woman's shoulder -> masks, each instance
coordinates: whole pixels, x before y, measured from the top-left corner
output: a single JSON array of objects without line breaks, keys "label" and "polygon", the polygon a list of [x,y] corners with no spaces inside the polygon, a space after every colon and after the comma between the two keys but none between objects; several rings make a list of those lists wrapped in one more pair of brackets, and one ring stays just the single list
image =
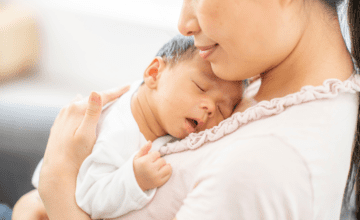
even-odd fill
[{"label": "woman's shoulder", "polygon": [[[301,156],[291,148],[280,138],[274,135],[262,135],[258,136],[254,135],[234,142],[222,150],[217,152],[215,158],[207,158],[203,159],[201,169],[196,176],[195,180],[196,186],[194,190],[190,192],[185,203],[192,204],[192,198],[196,196],[204,197],[205,200],[215,204],[222,213],[236,213],[245,219],[255,219],[254,216],[261,209],[265,218],[271,218],[277,215],[277,219],[289,219],[288,214],[292,215],[299,212],[299,210],[305,210],[301,219],[311,219],[313,210],[313,194],[311,176],[309,171]],[[244,210],[237,210],[239,207],[244,207]],[[284,206],[286,209],[286,214],[284,211]]]},{"label": "woman's shoulder", "polygon": [[[294,207],[303,204],[309,205],[303,208],[320,213],[336,204],[336,211],[341,205],[341,201],[346,182],[350,162],[352,145],[357,118],[358,100],[358,90],[354,88],[354,84],[338,83],[334,83],[317,90],[316,88],[300,99],[299,96],[282,99],[275,103],[267,102],[257,104],[247,114],[246,120],[240,118],[244,124],[215,142],[205,143],[204,148],[211,146],[215,149],[222,148],[206,162],[198,176],[198,181],[217,182],[213,185],[222,185],[224,188],[216,188],[221,194],[234,187],[233,183],[240,187],[238,196],[249,192],[249,196],[255,195],[266,199],[270,204],[282,199],[293,203]],[[301,199],[293,202],[291,198]],[[230,192],[234,195],[237,194],[235,190]]]},{"label": "woman's shoulder", "polygon": [[[266,173],[276,176],[277,164],[282,164],[295,172],[299,172],[299,169],[305,169],[307,173],[303,172],[304,177],[309,176],[313,178],[312,182],[324,184],[328,181],[328,186],[338,184],[346,178],[349,167],[354,136],[358,114],[358,94],[353,89],[346,92],[339,92],[335,95],[335,90],[330,89],[329,91],[323,94],[318,91],[311,93],[315,96],[319,96],[327,94],[326,98],[318,98],[311,101],[303,102],[288,106],[283,110],[276,109],[281,112],[278,114],[268,114],[263,108],[263,112],[259,111],[263,116],[258,120],[254,120],[239,128],[231,134],[227,135],[223,139],[229,139],[229,149],[235,148],[234,151],[226,155],[228,162],[236,154],[250,155],[251,160],[256,166],[265,167]],[[316,178],[326,173],[332,173],[326,178]],[[296,101],[283,99],[283,103],[296,103]],[[238,163],[248,162],[243,158],[235,161]],[[259,155],[265,155],[267,159],[259,159]],[[344,86],[341,89],[353,88]],[[272,108],[265,108],[271,112]],[[333,169],[334,166],[338,168]]]},{"label": "woman's shoulder", "polygon": [[353,88],[358,85],[347,82],[342,82],[334,80],[330,80],[321,87],[308,87],[309,94],[304,95],[298,94],[279,100],[276,107],[265,108],[266,110],[277,112],[269,115],[263,108],[263,115],[260,120],[255,120],[240,128],[236,132],[238,137],[254,134],[273,134],[280,138],[310,161],[308,158],[325,158],[328,156],[346,151],[350,154],[354,134],[358,115],[358,88]]},{"label": "woman's shoulder", "polygon": [[[281,110],[263,109],[259,112],[263,113],[258,120],[249,121],[246,125],[240,127],[236,132],[241,136],[245,134],[257,134],[262,133],[266,134],[270,133],[285,137],[285,136],[295,138],[297,137],[311,139],[311,137],[316,138],[321,138],[331,134],[353,132],[357,117],[358,105],[358,93],[339,93],[337,96],[329,98],[319,99],[307,102],[303,102],[285,107]],[[266,114],[266,111],[282,111],[277,113]]]},{"label": "woman's shoulder", "polygon": [[[276,179],[276,183],[280,179],[287,178],[293,173],[308,175],[310,173],[307,169],[306,164],[301,155],[285,141],[280,137],[275,134],[267,134],[259,133],[261,134],[248,135],[247,137],[243,136],[235,141],[230,141],[228,145],[219,150],[214,158],[209,158],[208,163],[217,168],[213,171],[222,173],[226,170],[239,173],[245,174],[259,180],[263,178]],[[226,143],[226,138],[224,141],[219,141]]]}]

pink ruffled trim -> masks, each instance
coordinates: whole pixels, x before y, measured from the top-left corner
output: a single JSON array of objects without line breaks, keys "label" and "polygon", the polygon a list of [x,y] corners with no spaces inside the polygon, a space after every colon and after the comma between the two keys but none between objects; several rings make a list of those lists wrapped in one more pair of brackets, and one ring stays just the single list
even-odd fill
[{"label": "pink ruffled trim", "polygon": [[291,94],[281,98],[276,98],[269,101],[262,101],[242,112],[236,113],[229,118],[223,121],[217,126],[198,133],[193,133],[184,139],[166,145],[160,148],[161,155],[165,155],[184,151],[197,149],[207,142],[218,140],[228,134],[232,133],[242,126],[252,121],[255,121],[265,117],[279,114],[285,110],[288,107],[299,104],[316,100],[332,98],[336,97],[340,93],[348,92],[349,93],[354,93],[360,90],[360,77],[358,74],[354,74],[348,79],[343,82],[337,79],[328,79],[324,81],[323,85],[315,87],[313,86],[304,86],[299,92]]}]

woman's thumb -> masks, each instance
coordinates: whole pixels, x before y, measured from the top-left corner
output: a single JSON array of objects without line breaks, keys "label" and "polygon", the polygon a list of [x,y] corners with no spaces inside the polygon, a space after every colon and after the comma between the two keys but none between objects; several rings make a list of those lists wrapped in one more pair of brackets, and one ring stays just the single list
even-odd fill
[{"label": "woman's thumb", "polygon": [[96,92],[92,92],[89,97],[88,104],[85,114],[84,118],[79,128],[79,129],[84,130],[86,130],[86,132],[96,132],[96,128],[102,109],[102,100],[101,96],[97,93]]}]

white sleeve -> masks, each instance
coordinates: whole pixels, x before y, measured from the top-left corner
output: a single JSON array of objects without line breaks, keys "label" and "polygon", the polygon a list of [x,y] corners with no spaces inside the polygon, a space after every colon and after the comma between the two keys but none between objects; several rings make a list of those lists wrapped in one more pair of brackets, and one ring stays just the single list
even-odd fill
[{"label": "white sleeve", "polygon": [[219,160],[218,160],[201,172],[197,179],[195,187],[187,196],[183,205],[176,216],[177,220],[190,220],[201,219],[214,220],[221,219],[282,220],[293,219],[291,220],[312,219],[313,213],[313,198],[310,174],[302,158],[291,148],[275,137],[270,136],[268,137],[251,138],[245,141],[239,141],[233,144],[230,149],[223,153]]},{"label": "white sleeve", "polygon": [[43,157],[38,164],[36,168],[32,177],[32,185],[36,188],[38,188],[40,173],[43,162]]},{"label": "white sleeve", "polygon": [[[94,219],[105,218],[114,218],[125,214],[131,211],[140,209],[146,205],[154,196],[156,189],[149,190],[145,192],[142,191],[137,182],[134,174],[133,165],[133,159],[136,153],[128,160],[120,166],[119,165],[120,158],[111,152],[103,151],[100,146],[95,153],[93,152],[83,163],[79,171],[79,174],[77,179],[76,196],[77,204]],[[115,160],[119,161],[115,164],[110,164]]]}]

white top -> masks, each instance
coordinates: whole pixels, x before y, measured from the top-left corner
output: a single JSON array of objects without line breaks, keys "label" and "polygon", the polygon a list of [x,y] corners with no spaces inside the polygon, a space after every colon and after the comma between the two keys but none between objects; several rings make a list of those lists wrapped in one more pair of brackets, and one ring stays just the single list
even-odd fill
[{"label": "white top", "polygon": [[[133,167],[133,159],[136,153],[147,141],[140,131],[131,111],[131,98],[141,84],[141,80],[132,84],[129,91],[105,109],[101,115],[97,129],[97,139],[92,152],[84,161],[81,165],[77,179],[76,194],[76,200],[78,205],[94,219],[105,218],[115,218],[134,210],[144,207],[154,196],[156,189],[149,190],[144,193],[139,186],[135,178]],[[153,142],[151,151],[157,150],[161,146],[174,139],[168,135],[157,139]],[[38,186],[39,174],[42,161],[38,166],[33,177],[33,183],[36,188]]]},{"label": "white top", "polygon": [[341,205],[349,169],[357,117],[358,95],[360,80],[357,76],[343,82],[335,79],[326,80],[323,85],[318,87],[306,86],[299,92],[281,98],[261,102],[241,113],[237,113],[214,128],[190,136],[180,141],[169,144],[160,150],[167,162],[171,164],[173,169],[172,176],[166,184],[158,188],[153,200],[142,209],[127,214],[117,219],[144,219],[169,220],[175,217],[179,220],[206,219],[238,219],[295,220],[299,219],[310,220],[339,220]]}]

